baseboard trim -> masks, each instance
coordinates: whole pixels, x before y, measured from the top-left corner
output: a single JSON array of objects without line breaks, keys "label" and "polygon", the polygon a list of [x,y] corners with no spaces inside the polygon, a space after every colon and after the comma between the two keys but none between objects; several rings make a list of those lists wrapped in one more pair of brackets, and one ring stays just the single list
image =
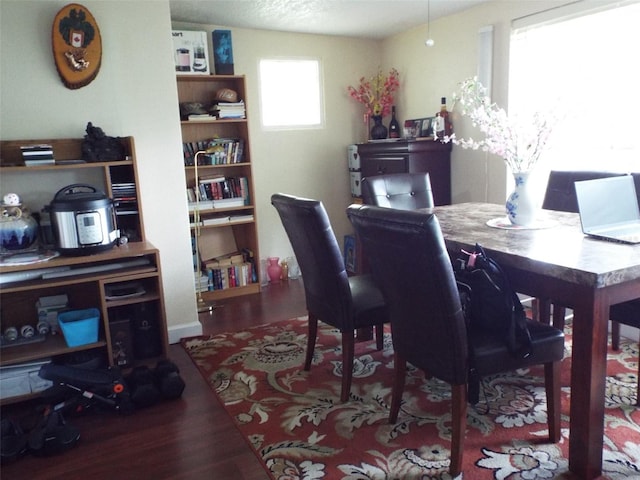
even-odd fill
[{"label": "baseboard trim", "polygon": [[168,340],[170,344],[179,343],[180,339],[193,336],[198,336],[203,334],[202,324],[197,321],[186,324],[181,324],[176,326],[172,326],[168,327]]}]

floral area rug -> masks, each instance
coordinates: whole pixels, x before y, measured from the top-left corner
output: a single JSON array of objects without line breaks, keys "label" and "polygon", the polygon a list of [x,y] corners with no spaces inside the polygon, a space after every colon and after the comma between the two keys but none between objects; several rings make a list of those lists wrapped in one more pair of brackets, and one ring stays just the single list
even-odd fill
[{"label": "floral area rug", "polygon": [[[393,373],[393,358],[390,332],[386,333],[383,351],[375,351],[375,340],[356,343],[356,360],[350,399],[345,404],[339,401],[342,369],[339,331],[321,323],[314,361],[309,373],[303,370],[307,325],[305,316],[238,332],[184,339],[184,347],[275,480],[316,479],[343,480],[406,480],[449,479],[450,437],[450,387],[446,383],[430,378],[409,365],[400,416],[395,426],[388,423]],[[562,438],[558,444],[548,444],[546,420],[546,400],[541,367],[485,378],[481,398],[489,401],[488,413],[482,403],[476,408],[469,406],[463,470],[465,479],[563,479],[568,468],[571,324],[567,328],[566,350],[562,378]],[[623,340],[619,352],[609,352],[606,399],[603,474],[606,479],[640,478],[640,408],[634,406],[639,344]]]}]

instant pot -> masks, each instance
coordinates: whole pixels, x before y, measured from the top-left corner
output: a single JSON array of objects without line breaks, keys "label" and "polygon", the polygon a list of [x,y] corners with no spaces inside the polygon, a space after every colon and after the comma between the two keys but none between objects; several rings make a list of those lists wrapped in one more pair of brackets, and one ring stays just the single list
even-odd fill
[{"label": "instant pot", "polygon": [[116,221],[113,201],[102,192],[90,185],[84,184],[74,184],[63,188],[57,192],[49,206],[51,221],[56,243],[56,247],[63,255],[86,255],[110,249],[115,245],[119,235],[116,226]]}]

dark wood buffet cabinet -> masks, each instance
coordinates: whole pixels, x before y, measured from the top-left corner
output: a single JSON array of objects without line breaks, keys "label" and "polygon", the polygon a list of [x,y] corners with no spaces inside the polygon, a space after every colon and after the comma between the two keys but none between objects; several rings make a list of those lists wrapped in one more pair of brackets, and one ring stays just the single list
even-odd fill
[{"label": "dark wood buffet cabinet", "polygon": [[[410,173],[429,172],[430,179],[434,200],[436,206],[451,204],[451,165],[450,160],[451,144],[435,141],[431,138],[416,140],[396,140],[374,141],[357,145],[357,151],[360,161],[359,165],[361,179],[374,176],[398,173]],[[365,273],[369,271],[368,263],[359,240],[355,236],[355,268],[349,271],[353,274]],[[357,198],[357,202],[362,200]]]},{"label": "dark wood buffet cabinet", "polygon": [[451,144],[429,139],[405,140],[370,142],[357,145],[360,159],[361,174],[362,178],[386,174],[399,173],[429,172],[434,196],[435,205],[445,205],[451,203],[451,169],[450,162]]}]

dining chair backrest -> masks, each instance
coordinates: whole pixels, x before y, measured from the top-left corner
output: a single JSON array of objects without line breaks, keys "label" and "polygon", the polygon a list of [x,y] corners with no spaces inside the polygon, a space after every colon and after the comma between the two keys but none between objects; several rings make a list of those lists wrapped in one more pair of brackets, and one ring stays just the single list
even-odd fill
[{"label": "dining chair backrest", "polygon": [[394,350],[401,353],[408,362],[453,385],[465,384],[467,377],[467,343],[466,328],[455,278],[437,218],[433,214],[416,211],[406,211],[367,205],[350,205],[347,210],[347,214],[357,233],[370,260],[373,275],[384,296],[389,309]]},{"label": "dining chair backrest", "polygon": [[[551,171],[549,177],[546,191],[542,206],[545,209],[568,212],[579,213],[574,183],[577,181],[590,180],[622,175],[621,173],[598,171]],[[633,174],[638,194],[640,197],[640,174]]]},{"label": "dining chair backrest", "polygon": [[289,239],[302,274],[307,305],[308,310],[327,323],[345,330],[353,329],[353,303],[347,274],[342,254],[324,206],[321,201],[284,194],[273,194],[270,200],[276,209]]},{"label": "dining chair backrest", "polygon": [[423,208],[430,208],[434,206],[433,194],[428,171],[419,173],[400,173],[366,177],[362,181],[361,185],[363,198],[363,203],[376,206],[406,210],[413,210]]}]

